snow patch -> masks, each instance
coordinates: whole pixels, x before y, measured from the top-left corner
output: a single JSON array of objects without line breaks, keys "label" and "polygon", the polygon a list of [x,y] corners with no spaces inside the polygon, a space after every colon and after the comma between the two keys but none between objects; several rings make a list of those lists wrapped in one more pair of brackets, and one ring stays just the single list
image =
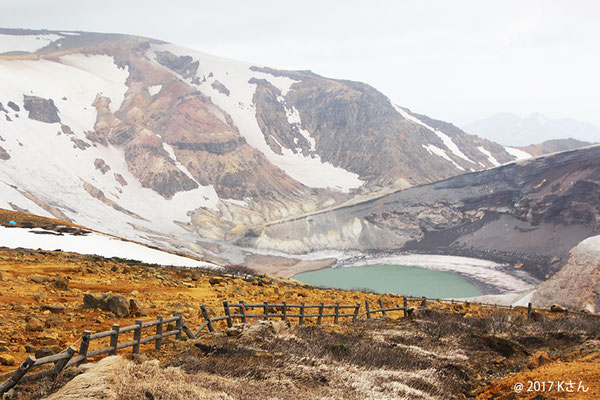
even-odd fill
[{"label": "snow patch", "polygon": [[[98,93],[111,98],[110,108],[114,113],[120,106],[127,88],[125,84],[128,74],[127,70],[119,69],[114,63],[112,57],[103,55],[85,56],[80,53],[61,57],[60,61],[64,63],[43,59],[37,60],[0,60],[0,102],[6,104],[11,100],[23,109],[24,95],[36,96],[47,99],[52,99],[59,110],[59,115],[63,124],[67,125],[75,132],[80,134],[80,139],[85,139],[84,131],[93,131],[97,116],[97,111],[92,105]],[[23,137],[32,136],[27,132]]]},{"label": "snow patch", "polygon": [[505,150],[512,156],[515,157],[515,161],[517,161],[531,158],[534,157],[530,154],[524,151],[514,148],[504,146]]},{"label": "snow patch", "polygon": [[222,199],[222,200],[238,206],[246,208],[248,207],[248,203],[245,201],[233,199]]},{"label": "snow patch", "polygon": [[136,260],[147,263],[188,267],[197,267],[218,268],[213,264],[153,249],[136,243],[126,241],[106,235],[94,232],[81,236],[77,236],[66,234],[56,235],[51,232],[44,234],[44,230],[38,229],[8,228],[0,225],[0,246],[12,248],[23,248],[49,250],[55,250],[59,249],[63,251],[97,255],[105,257],[117,257]]},{"label": "snow patch", "polygon": [[434,154],[439,156],[445,159],[450,162],[457,168],[462,171],[466,170],[458,164],[448,156],[446,152],[442,149],[434,145],[430,144],[428,145],[422,145],[430,154]]},{"label": "snow patch", "polygon": [[53,34],[33,35],[14,35],[0,34],[0,54],[4,53],[20,51],[29,52],[34,52],[43,48],[55,41],[63,38],[63,36]]},{"label": "snow patch", "polygon": [[[231,92],[230,97],[213,88],[208,80],[196,84],[192,83],[192,78],[187,79],[187,83],[195,86],[206,95],[211,97],[212,101],[231,116],[235,125],[250,146],[262,152],[270,162],[281,169],[292,178],[308,187],[319,188],[334,188],[346,192],[359,187],[364,183],[358,175],[323,161],[318,156],[312,157],[298,153],[294,153],[291,149],[282,148],[283,155],[276,154],[267,143],[256,118],[256,108],[252,101],[257,86],[248,82],[253,78],[265,79],[278,88],[283,97],[291,90],[292,85],[298,81],[285,77],[277,77],[270,74],[251,70],[252,65],[222,58],[168,44],[161,45],[153,44],[147,53],[147,57],[157,65],[173,74],[173,72],[156,61],[155,51],[168,51],[177,56],[190,56],[199,62],[197,77],[207,76],[212,72],[215,79],[224,84]],[[309,137],[309,132],[302,132]]]},{"label": "snow patch", "polygon": [[500,163],[499,163],[491,153],[482,146],[478,146],[478,150],[487,156],[488,160],[495,166],[499,166],[502,164]]},{"label": "snow patch", "polygon": [[155,96],[158,92],[159,93],[162,88],[163,85],[156,85],[148,87],[148,91],[151,96]]}]

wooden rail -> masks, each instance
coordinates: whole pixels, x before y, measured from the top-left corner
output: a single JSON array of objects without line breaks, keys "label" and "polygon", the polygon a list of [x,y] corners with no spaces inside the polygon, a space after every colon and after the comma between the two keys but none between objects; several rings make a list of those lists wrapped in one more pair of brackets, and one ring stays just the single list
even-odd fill
[{"label": "wooden rail", "polygon": [[[245,324],[251,318],[262,320],[278,319],[286,322],[291,318],[297,318],[300,326],[308,319],[316,318],[316,324],[321,325],[325,318],[333,318],[332,323],[338,324],[341,318],[347,318],[354,322],[362,318],[371,319],[374,314],[380,313],[382,317],[388,316],[387,312],[402,311],[404,317],[408,317],[413,309],[426,308],[429,303],[436,301],[453,304],[476,304],[483,306],[511,309],[514,307],[447,299],[431,299],[423,297],[412,297],[404,296],[402,305],[386,307],[380,297],[378,301],[379,308],[372,309],[369,301],[365,299],[365,311],[359,314],[361,306],[359,303],[346,305],[337,303],[333,304],[320,303],[316,304],[289,304],[284,301],[280,303],[264,303],[249,304],[242,301],[233,304],[223,300],[224,315],[211,317],[205,305],[200,305],[201,313],[205,321],[196,331],[192,331],[187,325],[181,313],[175,313],[172,317],[166,318],[159,316],[155,320],[147,322],[136,320],[134,325],[121,327],[117,324],[113,325],[110,330],[94,333],[86,329],[80,338],[81,342],[78,351],[74,346],[70,346],[61,353],[37,359],[30,355],[9,378],[0,384],[0,394],[5,393],[19,383],[30,382],[45,377],[55,377],[68,367],[85,363],[87,359],[103,355],[114,355],[121,350],[132,346],[132,354],[139,354],[141,344],[155,342],[154,348],[160,350],[163,338],[173,336],[177,339],[182,339],[184,333],[189,339],[196,339],[205,327],[211,332],[215,332],[215,322],[226,321],[227,327],[232,328],[236,319]],[[90,343],[109,338],[109,346],[90,350]],[[52,368],[29,374],[30,369],[49,364],[55,364]],[[133,340],[118,343],[127,332],[133,332]],[[569,311],[564,313],[596,317],[600,315]],[[527,308],[527,319],[531,317],[533,310],[530,302]],[[175,323],[175,328],[165,332],[165,324]],[[150,327],[155,329],[152,335],[144,336]],[[418,302],[418,307],[409,307],[409,302]],[[237,314],[231,311],[237,309]],[[352,312],[343,312],[348,309]]]}]

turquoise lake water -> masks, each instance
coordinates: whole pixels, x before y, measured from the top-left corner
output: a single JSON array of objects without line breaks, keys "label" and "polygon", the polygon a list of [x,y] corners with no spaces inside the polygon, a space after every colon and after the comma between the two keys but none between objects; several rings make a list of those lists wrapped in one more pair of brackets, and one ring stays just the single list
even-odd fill
[{"label": "turquoise lake water", "polygon": [[394,265],[379,265],[375,266],[359,266],[355,267],[331,268],[297,274],[294,279],[316,286],[322,286],[343,289],[352,289],[363,288],[372,290],[376,292],[415,296],[424,296],[432,298],[452,298],[480,296],[481,292],[473,283],[458,275],[446,272],[406,266]]}]

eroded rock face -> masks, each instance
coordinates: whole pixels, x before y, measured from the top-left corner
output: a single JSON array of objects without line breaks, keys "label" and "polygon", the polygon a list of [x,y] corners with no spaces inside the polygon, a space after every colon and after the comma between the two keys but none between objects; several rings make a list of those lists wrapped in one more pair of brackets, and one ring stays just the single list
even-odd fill
[{"label": "eroded rock face", "polygon": [[594,236],[583,241],[572,250],[567,263],[562,269],[546,282],[542,283],[534,295],[533,302],[539,306],[547,307],[557,303],[571,310],[587,309],[592,312],[600,311],[600,236]]},{"label": "eroded rock face", "polygon": [[58,115],[58,110],[54,103],[53,99],[45,99],[35,96],[30,96],[24,95],[24,107],[29,113],[29,118],[42,122],[49,123],[54,123],[62,121]]}]

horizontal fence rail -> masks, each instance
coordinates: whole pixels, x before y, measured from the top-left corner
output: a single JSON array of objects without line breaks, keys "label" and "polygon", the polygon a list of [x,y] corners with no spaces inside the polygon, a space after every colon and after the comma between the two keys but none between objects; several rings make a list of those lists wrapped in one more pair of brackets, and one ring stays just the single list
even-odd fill
[{"label": "horizontal fence rail", "polygon": [[[197,330],[193,331],[188,327],[181,313],[176,313],[167,319],[157,315],[156,320],[146,322],[136,320],[134,325],[123,327],[117,324],[113,325],[110,330],[94,333],[85,329],[80,339],[79,349],[71,345],[61,353],[37,359],[33,356],[27,357],[8,379],[0,384],[1,395],[20,383],[31,382],[44,377],[56,377],[64,370],[74,365],[81,365],[91,358],[103,355],[115,355],[120,350],[131,347],[133,354],[139,354],[141,345],[154,342],[154,349],[160,350],[164,338],[173,336],[177,339],[182,339],[184,334],[189,339],[196,339],[206,327],[210,333],[216,331],[214,323],[225,321],[228,328],[232,328],[235,320],[245,323],[250,319],[287,321],[291,318],[296,318],[299,325],[304,325],[307,319],[316,319],[316,325],[322,325],[325,318],[332,318],[332,323],[338,324],[342,318],[354,323],[363,318],[370,319],[377,314],[387,318],[388,312],[402,311],[404,317],[410,316],[415,310],[426,308],[430,302],[471,305],[476,304],[480,306],[510,309],[515,309],[520,307],[506,306],[449,299],[432,299],[424,297],[403,296],[403,303],[386,307],[382,298],[378,299],[378,308],[373,309],[367,299],[364,304],[365,311],[360,314],[361,304],[327,304],[323,303],[315,304],[289,304],[284,301],[280,303],[246,303],[242,300],[234,304],[226,300],[222,302],[224,315],[211,317],[205,304],[200,306],[202,316],[205,321]],[[109,345],[101,348],[90,350],[90,344],[108,338]],[[565,314],[581,315],[595,317],[600,315],[582,312],[564,310]],[[29,373],[31,369],[53,363],[53,367],[34,373]],[[119,342],[124,335],[133,332],[133,340]],[[527,307],[527,319],[531,317],[533,310],[530,302]],[[409,307],[409,302],[418,302],[417,306]],[[166,330],[166,325],[174,329]],[[547,312],[553,310],[539,309]],[[151,335],[143,336],[151,331]]]}]

